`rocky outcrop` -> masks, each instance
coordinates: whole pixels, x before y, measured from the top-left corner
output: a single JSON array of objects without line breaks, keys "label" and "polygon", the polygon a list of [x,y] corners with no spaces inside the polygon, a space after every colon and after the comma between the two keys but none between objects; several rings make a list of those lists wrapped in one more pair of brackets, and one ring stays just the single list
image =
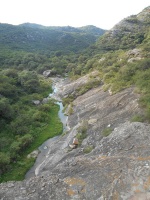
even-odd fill
[{"label": "rocky outcrop", "polygon": [[84,76],[74,81],[65,82],[66,83],[64,87],[64,81],[62,84],[61,88],[62,89],[58,91],[58,95],[62,97],[66,97],[70,94],[75,95],[75,94],[80,87],[85,87],[83,86],[90,82],[90,81],[93,77],[94,80],[94,77],[97,81],[98,78],[97,78],[99,74],[99,72],[95,70],[96,71],[91,72],[91,73]]},{"label": "rocky outcrop", "polygon": [[132,15],[122,20],[117,24],[110,30],[105,33],[103,37],[99,38],[99,39],[97,42],[98,47],[101,49],[110,50],[129,49],[135,48],[137,45],[141,44],[144,39],[144,35],[148,34],[149,30],[150,14],[150,7],[146,7],[142,12],[137,15]]},{"label": "rocky outcrop", "polygon": [[136,61],[141,60],[143,56],[142,55],[142,51],[139,49],[131,49],[133,50],[129,50],[127,53],[128,58],[128,62],[131,62],[129,63]]},{"label": "rocky outcrop", "polygon": [[[82,200],[84,199],[89,200],[120,200],[149,199],[150,195],[150,129],[150,125],[137,122],[131,123],[130,119],[135,114],[141,113],[138,103],[139,96],[134,93],[134,88],[128,88],[119,93],[112,95],[102,90],[102,85],[87,92],[73,101],[73,114],[69,116],[68,121],[70,129],[67,133],[52,141],[48,146],[47,153],[41,162],[35,169],[35,175],[21,182],[14,182],[2,183],[0,186],[0,198],[4,200],[25,200],[29,199],[56,200],[69,200],[73,199]],[[74,87],[75,83],[67,82],[67,80],[62,80],[58,88],[58,95],[61,90],[65,96],[69,95]],[[84,124],[86,124],[86,134],[82,139],[81,144],[72,149],[68,146],[72,144],[77,135],[82,132],[84,128]],[[111,131],[109,136],[103,135],[104,130],[109,128]],[[89,152],[85,151],[88,147],[92,147]],[[58,86],[58,78],[56,83]]]},{"label": "rocky outcrop", "polygon": [[32,103],[35,105],[40,105],[42,103],[38,100],[32,100]]},{"label": "rocky outcrop", "polygon": [[43,76],[46,78],[47,78],[51,75],[51,71],[53,70],[47,70],[43,72]]},{"label": "rocky outcrop", "polygon": [[[132,123],[126,122],[115,129],[108,137],[101,139],[95,149],[89,154],[84,155],[79,148],[72,150],[71,152],[65,153],[65,149],[61,147],[65,155],[63,159],[56,164],[56,163],[51,167],[47,165],[47,169],[38,176],[32,178],[21,182],[14,182],[4,183],[0,185],[0,196],[2,200],[23,199],[40,199],[44,200],[51,199],[51,200],[55,199],[59,200],[64,199],[84,199],[91,200],[98,199],[102,200],[107,199],[132,200],[136,199],[144,200],[149,199],[150,193],[149,194],[150,184],[150,148],[149,144],[150,140],[150,133],[149,135],[150,125],[139,123]],[[55,158],[53,154],[53,160],[57,159],[57,153]]]}]

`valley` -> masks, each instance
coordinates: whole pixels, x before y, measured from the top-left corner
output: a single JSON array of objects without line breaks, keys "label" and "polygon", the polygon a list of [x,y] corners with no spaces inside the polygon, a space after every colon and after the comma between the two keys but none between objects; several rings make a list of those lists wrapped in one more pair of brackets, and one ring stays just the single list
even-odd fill
[{"label": "valley", "polygon": [[78,29],[71,27],[45,27],[34,24],[26,24],[15,26],[0,24],[0,31],[2,49],[0,51],[0,129],[0,173],[1,177],[0,192],[0,200],[35,200],[39,199],[46,200],[125,200],[145,200],[150,199],[150,104],[150,50],[150,31],[149,27],[150,19],[150,6],[138,14],[127,17],[108,31],[98,29],[92,26],[82,27]]}]

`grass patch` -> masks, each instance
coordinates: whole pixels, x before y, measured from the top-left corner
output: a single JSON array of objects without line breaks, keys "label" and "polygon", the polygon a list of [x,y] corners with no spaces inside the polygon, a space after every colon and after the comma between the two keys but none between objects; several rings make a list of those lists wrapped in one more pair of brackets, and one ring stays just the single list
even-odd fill
[{"label": "grass patch", "polygon": [[111,129],[113,128],[108,127],[104,129],[103,129],[102,133],[103,137],[106,137],[110,135],[113,130]]},{"label": "grass patch", "polygon": [[130,121],[133,122],[144,122],[145,121],[145,117],[141,115],[134,115],[131,119]]},{"label": "grass patch", "polygon": [[87,132],[88,127],[88,123],[85,121],[84,120],[79,128],[78,126],[78,132],[76,136],[76,138],[77,138],[79,142],[79,147],[82,143],[82,142],[87,136],[86,132]]},{"label": "grass patch", "polygon": [[82,142],[86,137],[86,133],[77,133],[76,138],[77,138],[79,142],[79,147],[82,143]]},{"label": "grass patch", "polygon": [[83,151],[86,155],[87,154],[91,152],[94,148],[92,145],[89,145],[87,146],[83,149]]},{"label": "grass patch", "polygon": [[0,178],[0,182],[4,182],[12,180],[17,181],[23,180],[26,173],[29,169],[33,166],[35,159],[32,158],[30,159],[27,158],[27,155],[36,149],[44,142],[48,139],[53,137],[62,133],[63,127],[63,126],[58,117],[59,106],[54,104],[51,109],[50,113],[49,114],[50,119],[50,123],[46,126],[42,128],[41,132],[37,134],[37,136],[34,141],[29,148],[25,150],[21,156],[17,161],[18,162],[10,164],[9,169],[6,173],[2,174]]}]

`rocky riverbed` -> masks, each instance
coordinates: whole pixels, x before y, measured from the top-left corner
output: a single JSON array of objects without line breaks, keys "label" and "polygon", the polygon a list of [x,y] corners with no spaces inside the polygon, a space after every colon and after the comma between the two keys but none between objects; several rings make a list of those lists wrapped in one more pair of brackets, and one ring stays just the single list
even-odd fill
[{"label": "rocky riverbed", "polygon": [[[103,85],[97,87],[92,89],[75,99],[72,104],[73,112],[68,119],[68,124],[70,129],[66,134],[59,137],[59,139],[53,141],[49,147],[47,156],[44,158],[42,166],[39,166],[37,174],[29,179],[19,182],[14,182],[2,183],[0,186],[0,198],[4,200],[35,200],[39,199],[46,200],[68,200],[72,199],[83,200],[143,200],[150,199],[150,124],[135,122],[130,122],[131,117],[136,114],[141,113],[138,103],[139,95],[134,92],[134,88],[128,88],[119,93],[112,95],[108,92],[103,91]],[[88,82],[89,75],[72,82],[67,80],[55,79],[58,89],[56,96],[58,98],[66,97],[70,94],[75,92],[77,88],[83,86]],[[86,135],[76,149],[70,149],[69,145],[81,130],[86,123]],[[105,135],[109,129],[109,136]]]}]

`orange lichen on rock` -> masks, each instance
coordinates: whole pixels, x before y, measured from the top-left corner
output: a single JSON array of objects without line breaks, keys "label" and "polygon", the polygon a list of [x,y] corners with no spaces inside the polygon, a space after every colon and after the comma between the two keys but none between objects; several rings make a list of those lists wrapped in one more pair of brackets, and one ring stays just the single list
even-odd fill
[{"label": "orange lichen on rock", "polygon": [[67,192],[68,195],[71,196],[75,195],[75,191],[71,189],[68,189]]},{"label": "orange lichen on rock", "polygon": [[146,157],[138,157],[137,160],[141,161],[145,161],[150,160],[150,156]]},{"label": "orange lichen on rock", "polygon": [[146,190],[150,189],[150,178],[149,176],[147,180],[144,184],[144,189]]},{"label": "orange lichen on rock", "polygon": [[78,185],[85,186],[86,184],[84,180],[77,178],[73,177],[71,178],[66,178],[64,181],[65,183],[71,186],[74,185]]}]

